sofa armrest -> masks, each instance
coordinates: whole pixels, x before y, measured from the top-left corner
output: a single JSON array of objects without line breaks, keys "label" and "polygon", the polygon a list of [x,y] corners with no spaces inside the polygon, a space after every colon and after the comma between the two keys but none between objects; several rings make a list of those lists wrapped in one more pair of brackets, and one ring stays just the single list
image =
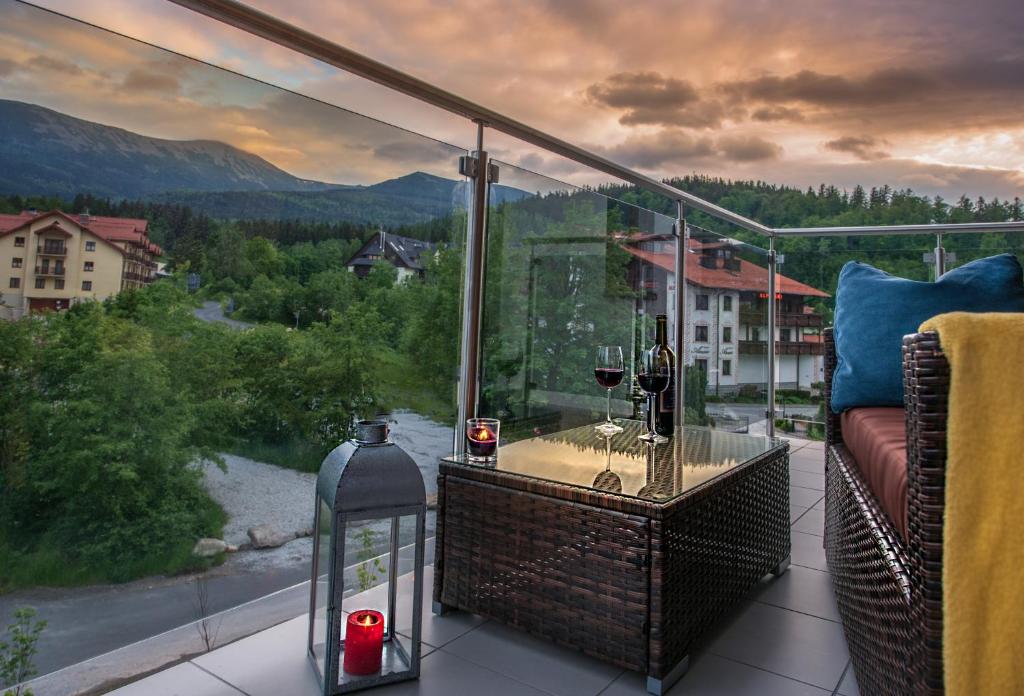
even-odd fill
[{"label": "sofa armrest", "polygon": [[924,652],[913,660],[918,670],[919,694],[941,694],[943,689],[942,638],[942,577],[946,458],[946,429],[950,372],[937,332],[924,332],[903,337],[904,384],[908,462],[908,542],[911,565],[912,626],[921,633],[920,639],[912,642]]},{"label": "sofa armrest", "polygon": [[842,438],[839,414],[833,413],[831,406],[832,380],[837,363],[837,355],[835,347],[833,328],[829,327],[823,331],[824,343],[824,389],[826,445],[830,446],[842,443]]}]

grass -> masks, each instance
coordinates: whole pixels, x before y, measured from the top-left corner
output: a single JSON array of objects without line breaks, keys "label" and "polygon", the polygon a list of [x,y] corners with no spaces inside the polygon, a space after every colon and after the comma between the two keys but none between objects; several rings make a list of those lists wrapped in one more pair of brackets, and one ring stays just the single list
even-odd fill
[{"label": "grass", "polygon": [[408,357],[394,352],[390,352],[382,356],[381,373],[384,377],[381,387],[381,396],[387,410],[402,409],[413,411],[436,422],[450,426],[454,425],[457,411],[453,386],[448,396],[439,393],[439,389],[422,378],[422,373]]},{"label": "grass", "polygon": [[306,441],[290,441],[282,443],[268,443],[256,440],[240,439],[232,446],[225,449],[228,453],[265,463],[273,464],[281,467],[309,473],[315,473],[319,471],[320,465],[327,452],[319,445]]},{"label": "grass", "polygon": [[[182,539],[167,552],[153,553],[125,563],[113,560],[100,567],[82,565],[63,550],[57,540],[43,536],[30,550],[17,550],[4,535],[0,535],[0,594],[24,588],[43,586],[54,587],[70,587],[97,584],[121,583],[153,575],[173,575],[205,569],[224,562],[223,554],[210,558],[199,558],[191,554],[196,538]],[[220,537],[227,518],[225,511],[208,496],[204,495],[200,516],[203,537]]]}]

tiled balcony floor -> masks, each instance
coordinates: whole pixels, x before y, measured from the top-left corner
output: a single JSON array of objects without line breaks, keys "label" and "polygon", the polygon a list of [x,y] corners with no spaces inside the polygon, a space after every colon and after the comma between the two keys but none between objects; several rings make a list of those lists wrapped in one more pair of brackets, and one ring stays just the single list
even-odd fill
[{"label": "tiled balcony floor", "polygon": [[[780,579],[765,579],[744,605],[721,623],[693,656],[690,670],[670,692],[673,696],[707,694],[773,696],[827,695],[858,696],[825,564],[822,546],[823,451],[821,443],[793,440],[791,450],[793,545],[791,569]],[[467,694],[543,696],[642,696],[645,692],[643,675],[622,670],[471,615],[456,612],[439,618],[429,612],[429,591],[424,604],[424,655],[420,680],[376,689],[372,693],[390,696],[413,694],[447,696]],[[305,654],[307,618],[302,616],[175,666],[114,692],[119,696],[316,696],[319,688]]]}]

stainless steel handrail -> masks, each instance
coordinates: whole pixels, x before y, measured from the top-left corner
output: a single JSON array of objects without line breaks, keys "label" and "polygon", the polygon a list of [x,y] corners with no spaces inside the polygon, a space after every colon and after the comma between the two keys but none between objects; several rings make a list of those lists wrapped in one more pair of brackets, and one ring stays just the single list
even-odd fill
[{"label": "stainless steel handrail", "polygon": [[957,223],[942,224],[938,223],[903,225],[858,226],[817,227],[803,228],[773,228],[773,234],[780,237],[797,236],[884,235],[894,234],[901,235],[947,233],[1020,232],[1024,232],[1024,221],[1005,222]]}]

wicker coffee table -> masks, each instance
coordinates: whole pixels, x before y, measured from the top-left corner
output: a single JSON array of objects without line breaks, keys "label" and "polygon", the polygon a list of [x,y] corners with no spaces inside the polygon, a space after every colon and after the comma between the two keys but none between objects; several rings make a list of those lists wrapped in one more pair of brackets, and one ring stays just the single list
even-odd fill
[{"label": "wicker coffee table", "polygon": [[782,574],[788,565],[790,552],[788,442],[688,426],[679,429],[669,443],[652,447],[637,439],[642,424],[627,420],[624,432],[606,440],[588,426],[501,446],[496,464],[480,465],[461,458],[444,459],[440,464],[434,598],[435,613],[458,607],[648,676],[648,691],[660,695],[685,673],[695,641],[767,573]]}]

